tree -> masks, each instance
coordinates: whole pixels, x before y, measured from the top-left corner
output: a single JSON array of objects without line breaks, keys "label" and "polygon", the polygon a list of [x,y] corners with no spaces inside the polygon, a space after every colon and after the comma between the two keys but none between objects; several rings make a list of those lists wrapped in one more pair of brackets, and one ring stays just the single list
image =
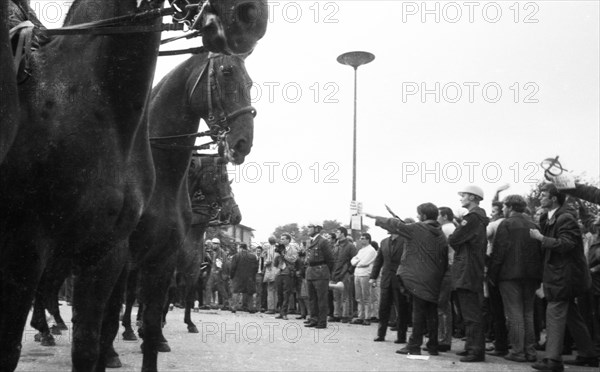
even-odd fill
[{"label": "tree", "polygon": [[272,235],[278,238],[284,233],[289,233],[292,237],[292,239],[297,240],[298,240],[300,235],[300,231],[297,223],[290,223],[288,224],[276,227]]}]

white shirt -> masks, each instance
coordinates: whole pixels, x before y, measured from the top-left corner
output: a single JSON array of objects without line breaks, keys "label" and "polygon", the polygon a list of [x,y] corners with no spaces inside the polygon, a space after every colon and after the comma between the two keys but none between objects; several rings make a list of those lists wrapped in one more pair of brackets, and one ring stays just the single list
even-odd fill
[{"label": "white shirt", "polygon": [[552,219],[553,215],[554,215],[558,208],[558,207],[554,209],[553,209],[548,212],[548,220]]},{"label": "white shirt", "polygon": [[359,277],[370,276],[373,263],[376,257],[377,251],[369,244],[359,250],[356,256],[352,257],[351,264],[357,267],[354,273],[355,277]]},{"label": "white shirt", "polygon": [[[451,234],[453,234],[456,229],[456,227],[453,223],[449,222],[447,223],[446,223],[441,226],[442,230],[446,237],[448,239]],[[454,251],[452,247],[448,244],[448,264],[451,265],[453,264],[455,251]]]}]

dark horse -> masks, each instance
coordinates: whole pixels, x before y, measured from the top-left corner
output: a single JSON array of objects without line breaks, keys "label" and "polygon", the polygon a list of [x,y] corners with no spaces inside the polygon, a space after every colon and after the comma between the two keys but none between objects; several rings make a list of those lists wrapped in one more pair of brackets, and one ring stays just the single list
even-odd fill
[{"label": "dark horse", "polygon": [[243,58],[223,55],[209,55],[204,53],[192,57],[170,72],[152,91],[149,107],[150,136],[154,139],[152,153],[156,175],[156,186],[151,199],[138,225],[130,237],[130,248],[135,266],[139,271],[139,302],[144,307],[143,318],[144,340],[142,347],[144,354],[143,369],[156,370],[157,354],[164,343],[161,326],[162,311],[169,285],[176,265],[177,257],[185,238],[192,219],[192,212],[188,188],[187,175],[195,139],[194,135],[187,135],[197,131],[200,117],[206,121],[212,135],[224,144],[224,158],[237,164],[242,163],[252,147],[255,110],[250,105],[249,92],[251,81],[246,71]]},{"label": "dark horse", "polygon": [[13,62],[12,53],[9,37],[8,14],[8,0],[0,0],[0,164],[3,161],[15,137],[19,123],[19,106],[17,90],[16,73]]},{"label": "dark horse", "polygon": [[[149,200],[154,184],[154,170],[148,139],[146,102],[150,92],[160,40],[160,32],[143,32],[108,36],[86,35],[54,37],[50,42],[32,53],[31,64],[32,76],[19,87],[19,106],[20,128],[0,168],[0,370],[14,370],[18,363],[24,326],[37,284],[49,257],[61,257],[70,260],[75,276],[73,302],[72,358],[74,370],[103,370],[107,353],[118,329],[118,318],[124,282],[124,266],[128,256],[128,240]],[[75,0],[65,21],[66,26],[162,8],[163,0]],[[138,17],[135,26],[160,27],[161,19],[156,17]]]},{"label": "dark horse", "polygon": [[192,333],[198,333],[198,329],[191,319],[191,311],[195,297],[198,280],[201,274],[201,265],[204,261],[204,237],[207,227],[218,225],[236,225],[240,223],[242,218],[239,208],[235,202],[231,188],[225,163],[221,158],[208,159],[202,156],[199,160],[202,168],[204,163],[211,162],[215,171],[207,174],[190,169],[190,183],[194,182],[207,185],[211,182],[220,184],[220,198],[223,208],[219,209],[216,205],[210,203],[208,195],[195,194],[192,198],[193,220],[184,241],[183,248],[178,254],[176,270],[176,276],[178,287],[184,289],[181,298],[185,303],[184,321],[187,325],[188,331]]},{"label": "dark horse", "polygon": [[[175,278],[181,299],[185,300],[185,310],[184,321],[188,326],[188,332],[199,333],[191,319],[191,312],[197,283],[201,273],[201,265],[204,259],[204,249],[203,238],[207,227],[226,224],[237,224],[241,222],[241,214],[233,196],[224,159],[220,157],[201,155],[203,156],[193,156],[188,173],[188,185],[193,214],[191,225],[183,243],[182,249],[178,252]],[[138,340],[131,326],[131,313],[137,290],[137,269],[130,273],[127,286],[126,306],[122,321],[125,330],[122,335],[124,340]],[[160,351],[168,351],[167,345]],[[141,314],[138,308],[138,321]]]}]

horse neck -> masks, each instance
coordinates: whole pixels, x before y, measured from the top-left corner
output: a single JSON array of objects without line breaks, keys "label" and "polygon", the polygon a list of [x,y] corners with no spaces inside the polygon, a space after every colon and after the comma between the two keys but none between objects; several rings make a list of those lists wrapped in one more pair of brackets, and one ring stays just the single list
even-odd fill
[{"label": "horse neck", "polygon": [[185,254],[199,254],[202,258],[204,255],[204,237],[207,227],[207,226],[198,224],[194,225],[191,225],[188,231],[186,238],[186,244],[183,245],[183,249]]},{"label": "horse neck", "polygon": [[[155,69],[161,34],[157,32],[142,33],[117,34],[104,36],[85,35],[75,36],[61,36],[61,43],[69,52],[61,58],[71,58],[73,54],[78,55],[86,49],[88,59],[94,58],[85,66],[81,66],[82,70],[92,71],[103,80],[101,85],[107,90],[108,95],[117,107],[133,107],[137,116],[145,104],[150,89]],[[107,19],[131,14],[136,12],[137,0],[76,0],[73,4],[65,21],[65,26]],[[146,26],[159,25],[161,21],[160,17],[137,22],[136,26]]]},{"label": "horse neck", "polygon": [[[195,96],[200,90],[205,97],[207,71],[200,77],[207,60],[207,54],[203,53],[192,56],[174,69],[162,79],[152,91],[149,115],[151,119],[149,128],[151,136],[163,136],[192,133],[197,131],[200,119],[205,118],[208,111],[206,100],[198,100],[190,97],[195,87]],[[196,140],[192,138],[181,142],[191,146]]]}]

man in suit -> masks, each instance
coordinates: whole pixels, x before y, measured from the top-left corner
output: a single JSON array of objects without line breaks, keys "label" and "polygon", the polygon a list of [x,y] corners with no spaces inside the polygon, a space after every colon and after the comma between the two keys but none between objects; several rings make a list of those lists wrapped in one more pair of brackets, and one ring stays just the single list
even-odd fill
[{"label": "man in suit", "polygon": [[323,226],[318,223],[310,223],[307,227],[310,238],[310,242],[307,249],[306,260],[307,267],[306,274],[308,289],[310,312],[310,318],[306,323],[306,327],[327,328],[327,316],[329,311],[328,300],[328,285],[331,273],[333,269],[333,257],[329,242],[319,234]]},{"label": "man in suit", "polygon": [[242,304],[242,308],[247,309],[252,312],[256,312],[251,300],[252,296],[255,292],[255,280],[258,269],[258,258],[253,254],[248,252],[248,248],[246,243],[240,243],[238,247],[238,252],[232,257],[230,267],[229,274],[232,281],[232,286],[233,298],[231,310],[234,314],[239,309],[240,301]]},{"label": "man in suit", "polygon": [[375,285],[380,274],[381,278],[380,284],[381,294],[379,313],[379,321],[377,337],[373,340],[377,342],[384,341],[389,320],[392,305],[394,306],[397,315],[396,319],[397,337],[395,343],[406,343],[406,335],[409,316],[409,304],[406,297],[402,292],[402,285],[396,273],[404,250],[405,239],[396,234],[392,234],[382,241],[376,257],[369,281],[371,285]]},{"label": "man in suit", "polygon": [[591,280],[583,250],[582,235],[574,211],[569,209],[565,202],[566,196],[558,191],[555,185],[547,184],[541,188],[540,201],[541,207],[547,210],[540,218],[541,231],[536,229],[531,229],[529,234],[532,238],[540,241],[544,255],[542,276],[544,293],[548,303],[546,311],[547,337],[545,358],[533,365],[534,369],[545,371],[561,372],[565,369],[562,360],[562,352],[565,329],[567,326],[577,346],[578,354],[577,359],[565,364],[571,364],[581,366],[599,366],[589,332],[579,310],[575,298],[590,289]]}]

